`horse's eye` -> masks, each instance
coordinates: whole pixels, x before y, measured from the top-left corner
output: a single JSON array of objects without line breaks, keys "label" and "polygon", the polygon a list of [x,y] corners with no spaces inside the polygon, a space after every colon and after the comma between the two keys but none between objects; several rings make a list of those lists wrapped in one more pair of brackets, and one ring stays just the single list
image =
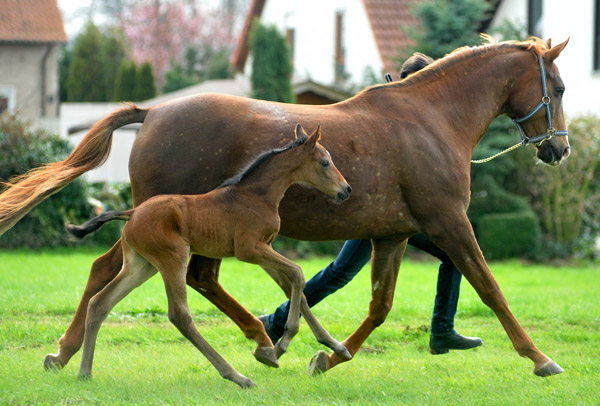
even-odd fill
[{"label": "horse's eye", "polygon": [[329,161],[325,160],[323,161],[321,161],[321,166],[326,169],[329,168],[330,164]]},{"label": "horse's eye", "polygon": [[564,94],[565,90],[565,88],[563,87],[557,87],[554,89],[556,94],[559,95],[559,96]]}]

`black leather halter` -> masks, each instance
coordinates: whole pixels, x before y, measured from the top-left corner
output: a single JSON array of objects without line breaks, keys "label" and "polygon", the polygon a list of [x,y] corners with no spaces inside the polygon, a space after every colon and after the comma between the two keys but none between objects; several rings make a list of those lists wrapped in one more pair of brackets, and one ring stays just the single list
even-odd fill
[{"label": "black leather halter", "polygon": [[[539,146],[544,142],[556,136],[568,136],[568,130],[554,130],[552,122],[552,116],[550,104],[551,100],[548,94],[546,75],[546,72],[543,59],[541,55],[538,55],[540,70],[541,74],[543,95],[541,100],[537,106],[533,108],[530,112],[521,118],[513,119],[513,121],[517,127],[522,140],[522,145],[526,145],[533,143]],[[548,127],[546,132],[542,134],[529,138],[527,137],[521,124],[522,123],[530,119],[540,110],[545,107]]]}]

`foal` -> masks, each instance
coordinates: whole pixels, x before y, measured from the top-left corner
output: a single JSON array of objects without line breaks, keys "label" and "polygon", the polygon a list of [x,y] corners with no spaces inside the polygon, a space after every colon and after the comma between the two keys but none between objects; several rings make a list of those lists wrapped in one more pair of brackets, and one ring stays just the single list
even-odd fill
[{"label": "foal", "polygon": [[286,190],[294,183],[306,183],[342,202],[349,198],[351,188],[332,162],[329,152],[318,143],[321,136],[320,125],[309,137],[299,123],[295,130],[296,140],[284,147],[263,153],[240,173],[209,193],[198,195],[161,195],[148,200],[132,210],[109,212],[90,220],[81,226],[66,225],[67,231],[80,238],[98,229],[105,223],[112,220],[129,220],[122,233],[123,253],[123,267],[117,277],[90,300],[86,322],[83,352],[79,374],[81,378],[90,377],[96,338],[101,324],[114,306],[135,288],[141,285],[158,271],[164,280],[168,299],[168,318],[208,359],[223,377],[243,387],[255,386],[252,380],[240,374],[205,341],[193,323],[186,296],[186,266],[191,252],[211,258],[235,257],[243,261],[259,265],[278,283],[290,300],[290,311],[284,335],[275,349],[270,341],[258,346],[254,353],[257,360],[277,368],[279,356],[286,351],[291,340],[299,328],[299,315],[301,311],[317,339],[345,359],[350,359],[351,355],[344,346],[332,338],[312,314],[303,295],[304,279],[301,268],[273,250],[271,244],[279,230],[280,222],[278,206]]}]

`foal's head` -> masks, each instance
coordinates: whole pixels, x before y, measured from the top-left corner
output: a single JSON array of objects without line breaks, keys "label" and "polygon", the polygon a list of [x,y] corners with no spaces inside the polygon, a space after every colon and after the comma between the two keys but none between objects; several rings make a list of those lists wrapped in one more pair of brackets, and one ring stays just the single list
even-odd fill
[{"label": "foal's head", "polygon": [[[524,140],[533,143],[537,149],[537,157],[546,164],[555,165],[559,164],[563,158],[567,158],[570,153],[570,148],[567,135],[562,103],[562,96],[565,90],[565,86],[560,76],[559,71],[554,62],[566,45],[568,40],[552,48],[549,40],[544,43],[540,42],[529,44],[529,50],[536,56],[527,61],[530,67],[515,83],[508,102],[508,115],[521,125],[525,136]],[[542,104],[536,113],[535,109],[540,103]],[[541,74],[546,74],[544,82]],[[547,91],[544,95],[544,83]],[[544,66],[540,68],[540,61]]]},{"label": "foal's head", "polygon": [[343,202],[349,198],[351,191],[350,186],[334,164],[328,151],[318,142],[321,137],[321,129],[320,124],[317,128],[309,137],[301,124],[297,124],[295,131],[296,139],[306,139],[297,149],[297,157],[300,161],[295,178],[301,183],[309,184],[324,193],[330,196],[335,197],[337,202]]}]

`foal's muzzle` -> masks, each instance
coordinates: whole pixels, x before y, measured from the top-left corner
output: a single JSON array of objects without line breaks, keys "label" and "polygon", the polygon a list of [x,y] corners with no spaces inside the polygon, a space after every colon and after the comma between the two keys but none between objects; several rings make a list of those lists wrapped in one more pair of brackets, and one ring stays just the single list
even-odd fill
[{"label": "foal's muzzle", "polygon": [[352,189],[349,184],[346,184],[346,187],[339,191],[338,192],[336,196],[336,201],[339,203],[343,202],[349,199]]}]

